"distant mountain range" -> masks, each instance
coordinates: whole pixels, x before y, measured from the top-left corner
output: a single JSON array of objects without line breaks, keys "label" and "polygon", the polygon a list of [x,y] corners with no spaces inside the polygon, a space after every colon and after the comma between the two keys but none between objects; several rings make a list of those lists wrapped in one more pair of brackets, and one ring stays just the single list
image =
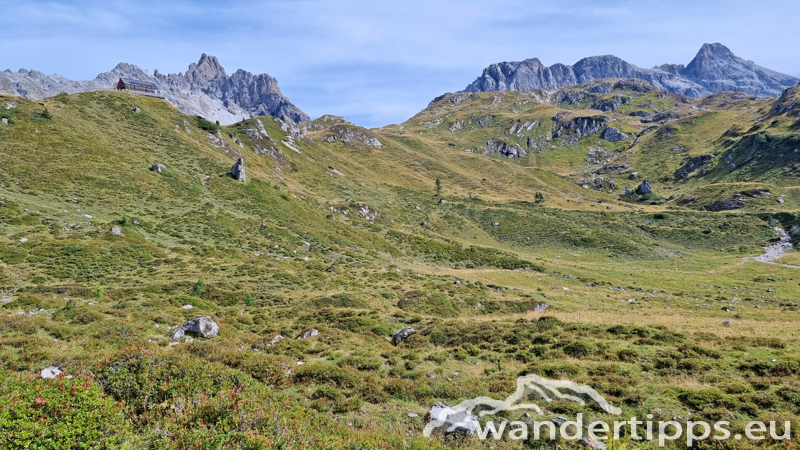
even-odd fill
[{"label": "distant mountain range", "polygon": [[[536,89],[552,89],[585,83],[601,78],[631,78],[640,79],[664,91],[695,97],[701,97],[723,91],[735,91],[767,97],[778,97],[787,88],[797,85],[800,79],[762,67],[738,57],[722,44],[704,44],[693,60],[688,65],[666,64],[649,69],[638,67],[612,55],[595,56],[582,59],[573,65],[555,64],[548,67],[535,58],[517,62],[503,62],[489,65],[475,81],[466,87],[465,92],[518,91]],[[99,74],[93,81],[75,81],[56,75],[47,75],[38,71],[21,69],[17,72],[7,70],[0,73],[0,93],[22,96],[34,100],[55,96],[63,92],[74,93],[113,88],[121,77],[154,83],[169,102],[185,113],[197,115],[226,124],[257,116],[283,117],[296,123],[310,121],[309,116],[292,103],[281,92],[276,79],[267,74],[255,75],[241,69],[228,76],[216,57],[203,54],[198,62],[191,64],[185,73],[162,75],[157,69],[152,73],[132,64],[120,63],[113,70]]]},{"label": "distant mountain range", "polygon": [[536,57],[518,62],[503,62],[489,65],[477,79],[465,88],[465,92],[518,91],[536,89],[551,89],[589,82],[599,78],[634,78],[641,79],[664,91],[695,97],[700,97],[723,91],[734,91],[770,97],[778,97],[785,89],[797,85],[800,79],[765,68],[736,56],[721,43],[704,44],[693,60],[688,65],[676,64],[666,64],[649,69],[638,67],[612,55],[595,56],[582,59],[573,65],[556,64],[546,67]]},{"label": "distant mountain range", "polygon": [[285,117],[296,123],[309,121],[309,116],[289,101],[281,92],[276,79],[267,74],[254,75],[241,69],[228,76],[216,57],[203,54],[198,62],[191,64],[185,73],[163,75],[156,70],[152,73],[132,64],[120,63],[113,70],[99,74],[93,81],[75,81],[56,75],[46,75],[41,72],[22,69],[17,72],[8,71],[0,72],[0,92],[24,97],[35,100],[54,96],[63,92],[74,93],[113,88],[121,77],[154,83],[169,102],[185,113],[202,116],[210,120],[218,120],[225,125],[247,118],[261,116]]}]

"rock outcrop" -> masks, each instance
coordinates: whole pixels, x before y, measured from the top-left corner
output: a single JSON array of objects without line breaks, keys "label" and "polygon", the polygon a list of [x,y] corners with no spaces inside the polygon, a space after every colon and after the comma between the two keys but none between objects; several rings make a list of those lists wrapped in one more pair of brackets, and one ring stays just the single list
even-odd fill
[{"label": "rock outcrop", "polygon": [[245,182],[246,178],[244,162],[243,158],[238,158],[237,162],[231,167],[231,176],[238,181]]},{"label": "rock outcrop", "polygon": [[[613,55],[595,56],[582,59],[573,65],[557,64],[547,67],[535,58],[517,62],[505,62],[489,65],[476,80],[465,88],[464,92],[483,92],[513,90],[552,89],[586,83],[599,78],[631,78],[643,80],[660,90],[695,97],[699,97],[722,91],[736,91],[772,97],[780,96],[782,91],[797,84],[800,80],[762,67],[736,56],[726,46],[718,44],[704,44],[693,60],[687,65],[667,64],[653,68],[640,68]],[[604,106],[614,108],[613,102]]]},{"label": "rock outcrop", "polygon": [[696,157],[687,159],[689,160],[675,173],[677,178],[682,179],[686,178],[690,175],[695,173],[699,171],[702,167],[714,158],[710,155],[701,155]]},{"label": "rock outcrop", "polygon": [[17,73],[7,70],[0,73],[0,92],[38,100],[65,92],[69,94],[114,88],[120,78],[130,78],[155,84],[166,99],[184,113],[201,116],[211,121],[219,120],[223,124],[235,123],[244,117],[269,116],[282,117],[295,123],[306,122],[310,117],[290,102],[280,91],[277,80],[267,74],[256,75],[240,69],[228,76],[216,57],[203,54],[198,62],[191,64],[185,73],[162,75],[157,69],[152,73],[133,64],[121,63],[110,71],[99,74],[93,81],[73,81],[57,75],[46,75],[42,72],[20,69]]},{"label": "rock outcrop", "polygon": [[628,135],[612,127],[608,127],[603,133],[602,138],[610,142],[616,142],[626,140],[628,137]]},{"label": "rock outcrop", "polygon": [[800,84],[799,84],[791,88],[786,89],[775,103],[774,108],[775,113],[780,114],[786,114],[790,116],[796,116],[800,117]]},{"label": "rock outcrop", "polygon": [[370,134],[368,134],[357,129],[342,125],[334,125],[330,130],[331,134],[324,140],[327,142],[339,141],[345,143],[350,143],[354,141],[358,141],[378,149],[382,148],[382,143],[375,137]]},{"label": "rock outcrop", "polygon": [[637,195],[642,195],[651,194],[653,191],[651,184],[647,181],[643,181],[636,189],[636,191],[635,191]]},{"label": "rock outcrop", "polygon": [[604,116],[586,117],[573,117],[572,113],[568,112],[561,112],[552,118],[557,129],[554,135],[558,137],[568,134],[572,132],[580,136],[586,136],[598,132],[606,124],[606,120]]},{"label": "rock outcrop", "polygon": [[527,152],[516,144],[508,144],[498,140],[493,139],[486,142],[484,154],[491,155],[498,155],[510,158],[521,158],[529,156]]}]

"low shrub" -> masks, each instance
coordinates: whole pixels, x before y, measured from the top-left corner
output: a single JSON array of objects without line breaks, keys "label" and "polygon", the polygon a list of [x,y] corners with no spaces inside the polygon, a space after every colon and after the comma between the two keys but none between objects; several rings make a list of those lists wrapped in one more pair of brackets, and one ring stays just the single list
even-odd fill
[{"label": "low shrub", "polygon": [[73,449],[78,448],[89,449],[113,448],[122,444],[131,431],[129,423],[126,419],[124,410],[120,404],[104,395],[99,385],[89,378],[66,378],[29,380],[0,370],[0,448],[6,449],[21,448]]}]

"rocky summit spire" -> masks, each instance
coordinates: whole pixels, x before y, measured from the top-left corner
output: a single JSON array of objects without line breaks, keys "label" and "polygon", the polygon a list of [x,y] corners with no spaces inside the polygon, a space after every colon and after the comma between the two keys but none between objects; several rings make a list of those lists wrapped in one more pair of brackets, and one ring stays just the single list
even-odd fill
[{"label": "rocky summit spire", "polygon": [[708,88],[711,92],[728,91],[738,91],[772,97],[779,96],[783,90],[797,83],[799,79],[759,66],[751,61],[745,60],[737,56],[725,46],[719,43],[703,45],[693,60],[681,71],[681,75],[686,78],[697,82]]}]

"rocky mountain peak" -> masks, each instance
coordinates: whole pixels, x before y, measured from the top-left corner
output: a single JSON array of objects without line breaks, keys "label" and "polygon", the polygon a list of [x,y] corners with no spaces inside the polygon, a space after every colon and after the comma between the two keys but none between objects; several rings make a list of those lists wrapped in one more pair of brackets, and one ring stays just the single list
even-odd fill
[{"label": "rocky mountain peak", "polygon": [[717,43],[703,45],[695,57],[680,73],[683,77],[699,83],[708,88],[711,92],[732,91],[737,91],[771,97],[777,97],[787,88],[792,86],[800,81],[796,78],[759,66],[753,62],[745,60],[737,56],[724,45]]},{"label": "rocky mountain peak", "polygon": [[225,75],[225,71],[219,61],[217,57],[208,55],[203,53],[197,63],[196,68],[204,72],[212,73],[216,73],[220,74]]},{"label": "rocky mountain peak", "polygon": [[210,82],[222,83],[227,79],[227,75],[224,69],[215,56],[210,56],[204,53],[203,53],[197,63],[192,63],[184,76],[193,83],[206,84]]},{"label": "rocky mountain peak", "polygon": [[744,61],[737,57],[724,45],[717,43],[710,44],[706,43],[700,49],[693,60],[681,71],[684,76],[693,77],[697,79],[706,79],[714,76],[714,73],[720,66],[733,65]]},{"label": "rocky mountain peak", "polygon": [[185,73],[163,75],[157,69],[152,73],[133,64],[123,62],[118,64],[111,71],[99,74],[93,81],[74,81],[55,75],[46,75],[40,72],[23,70],[16,74],[10,71],[0,72],[0,92],[17,95],[36,100],[64,92],[71,93],[114,88],[119,78],[130,78],[154,83],[169,102],[185,113],[202,116],[209,120],[218,120],[224,124],[236,122],[244,117],[267,116],[284,117],[296,124],[310,120],[306,114],[294,105],[281,93],[276,79],[267,74],[256,75],[240,69],[229,77],[217,57],[203,53],[197,62],[190,64]]},{"label": "rocky mountain peak", "polygon": [[724,45],[720,43],[704,43],[698,52],[698,56],[702,54],[722,56],[735,57],[733,53],[729,48]]},{"label": "rocky mountain peak", "polygon": [[719,43],[703,44],[695,57],[688,65],[676,64],[666,64],[649,69],[638,67],[614,55],[593,56],[581,59],[573,65],[555,64],[546,68],[536,57],[519,62],[503,62],[489,65],[476,80],[465,88],[465,92],[479,92],[513,90],[551,89],[589,82],[599,78],[635,78],[643,80],[657,88],[669,92],[695,97],[700,97],[723,91],[737,91],[771,97],[778,97],[786,88],[796,85],[799,79],[767,69],[738,57],[727,47]]}]

